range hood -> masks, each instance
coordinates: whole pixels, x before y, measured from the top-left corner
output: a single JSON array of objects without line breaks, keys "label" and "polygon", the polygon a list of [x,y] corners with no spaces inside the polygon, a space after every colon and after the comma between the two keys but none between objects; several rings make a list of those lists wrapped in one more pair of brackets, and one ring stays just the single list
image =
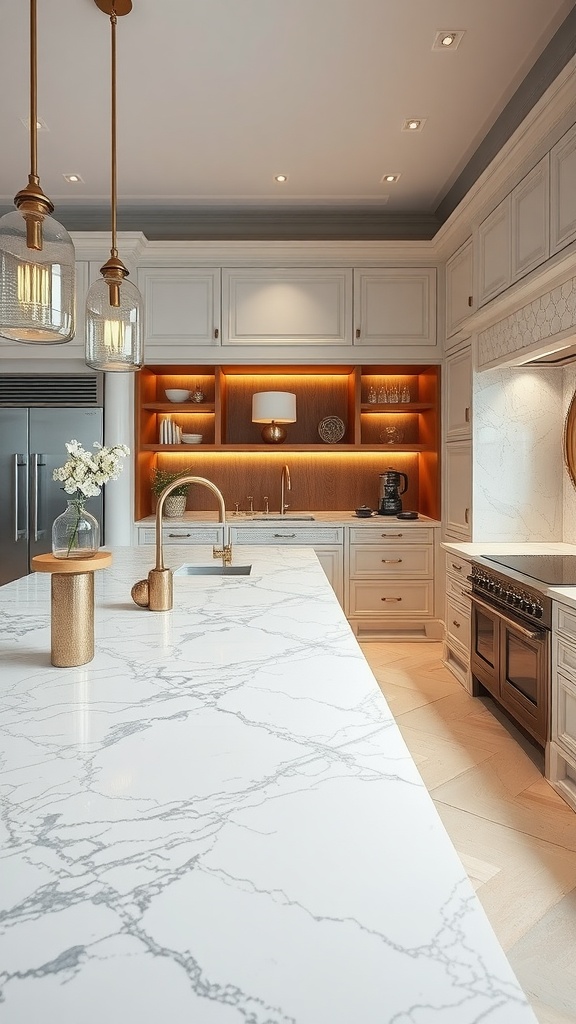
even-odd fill
[{"label": "range hood", "polygon": [[521,366],[527,366],[531,365],[561,367],[576,361],[576,336],[572,335],[568,337],[522,355],[520,354],[513,360],[512,365]]}]

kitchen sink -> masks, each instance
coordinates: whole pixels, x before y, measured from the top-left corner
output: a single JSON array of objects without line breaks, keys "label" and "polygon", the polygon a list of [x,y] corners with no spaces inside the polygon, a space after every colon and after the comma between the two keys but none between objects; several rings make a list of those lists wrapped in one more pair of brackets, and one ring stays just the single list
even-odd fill
[{"label": "kitchen sink", "polygon": [[206,565],[184,564],[174,571],[174,576],[218,575],[219,576],[245,576],[251,573],[252,565],[226,565],[216,564]]},{"label": "kitchen sink", "polygon": [[252,521],[282,522],[291,521],[314,521],[315,517],[309,514],[298,514],[272,515],[264,513],[261,515],[256,515],[251,517]]}]

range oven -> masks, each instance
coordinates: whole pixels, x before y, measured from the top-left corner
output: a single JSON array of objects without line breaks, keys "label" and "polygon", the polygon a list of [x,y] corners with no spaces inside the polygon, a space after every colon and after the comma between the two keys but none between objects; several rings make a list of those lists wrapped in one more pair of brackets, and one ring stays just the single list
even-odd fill
[{"label": "range oven", "polygon": [[488,691],[498,704],[543,748],[549,738],[550,718],[551,600],[540,591],[484,564],[473,562],[469,580],[471,584],[471,672],[473,679],[473,695],[478,696]]}]

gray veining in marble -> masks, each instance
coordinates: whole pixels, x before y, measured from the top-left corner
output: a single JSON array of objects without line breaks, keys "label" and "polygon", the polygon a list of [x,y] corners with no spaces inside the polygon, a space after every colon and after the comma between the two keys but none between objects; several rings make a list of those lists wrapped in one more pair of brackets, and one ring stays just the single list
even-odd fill
[{"label": "gray veining in marble", "polygon": [[[55,669],[49,665],[49,578],[37,575],[0,589],[1,654],[0,711],[1,856],[0,877],[0,1019],[17,1024],[40,1018],[52,1024],[158,1024],[438,1024],[528,1024],[535,1020],[465,874],[386,704],[311,549],[242,547],[242,558],[253,562],[252,576],[177,578],[174,611],[154,614],[130,604],[129,586],[150,567],[151,549],[114,551],[113,567],[96,575],[96,653],[93,663],[74,669]],[[168,551],[172,564],[206,559],[209,548]]]}]

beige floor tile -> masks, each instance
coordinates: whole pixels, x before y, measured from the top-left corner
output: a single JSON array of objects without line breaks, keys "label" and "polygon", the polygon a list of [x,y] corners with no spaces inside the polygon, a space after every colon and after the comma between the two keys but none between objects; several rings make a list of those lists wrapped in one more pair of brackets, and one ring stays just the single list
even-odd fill
[{"label": "beige floor tile", "polygon": [[[510,949],[507,954],[514,970],[529,999],[536,1000],[550,1011],[562,1014],[569,1020],[576,1021],[576,958],[574,954],[576,947],[576,892],[571,892],[560,901],[544,916],[534,928]],[[545,974],[540,968],[543,950],[546,950],[548,968]]]}]

